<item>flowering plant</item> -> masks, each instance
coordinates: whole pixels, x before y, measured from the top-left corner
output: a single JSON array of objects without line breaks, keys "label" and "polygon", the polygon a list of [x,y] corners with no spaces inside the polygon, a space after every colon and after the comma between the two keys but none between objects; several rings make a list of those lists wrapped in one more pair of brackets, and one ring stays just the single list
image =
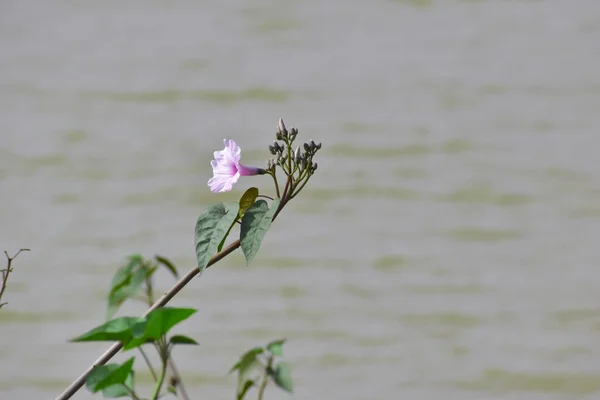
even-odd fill
[{"label": "flowering plant", "polygon": [[[150,399],[157,400],[165,394],[164,390],[183,399],[189,399],[172,357],[173,348],[183,345],[197,345],[195,340],[185,335],[168,335],[172,328],[195,313],[197,309],[165,307],[170,300],[198,274],[241,247],[247,264],[251,262],[272,222],[286,205],[303,189],[319,165],[312,160],[322,145],[312,141],[293,147],[299,131],[295,128],[287,129],[281,118],[278,124],[275,141],[268,147],[272,156],[264,169],[240,164],[241,150],[234,140],[224,139],[225,149],[215,152],[212,162],[213,176],[208,182],[211,191],[217,193],[231,190],[241,176],[270,175],[274,183],[274,196],[262,195],[256,187],[249,188],[236,203],[226,205],[221,202],[211,205],[197,218],[195,230],[195,246],[197,266],[180,278],[174,263],[160,256],[147,260],[140,255],[130,256],[126,264],[118,269],[112,281],[108,299],[107,322],[73,339],[74,342],[97,341],[116,342],[59,396],[58,400],[68,399],[84,385],[93,393],[102,392],[105,398],[129,397],[135,400],[142,398],[135,384],[133,366],[135,359],[131,357],[123,363],[105,364],[120,351],[138,349],[147,365],[155,382]],[[270,381],[290,393],[293,387],[289,365],[279,360],[283,353],[284,338],[270,342],[264,347],[254,347],[242,355],[230,372],[238,372],[236,399],[243,399],[251,388],[257,387],[258,399],[261,400]],[[125,300],[142,298],[150,307],[142,317],[121,317],[110,319]],[[153,275],[160,268],[167,268],[178,280],[170,289],[156,300],[153,290]],[[155,369],[144,349],[149,345],[156,349],[161,368]],[[239,225],[239,238],[225,247],[226,240],[236,225]],[[285,176],[285,184],[278,182],[278,170]]]}]

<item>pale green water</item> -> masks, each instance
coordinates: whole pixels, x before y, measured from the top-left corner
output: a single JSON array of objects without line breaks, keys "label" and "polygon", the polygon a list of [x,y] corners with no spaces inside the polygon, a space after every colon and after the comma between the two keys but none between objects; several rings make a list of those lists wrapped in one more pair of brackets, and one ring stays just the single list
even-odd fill
[{"label": "pale green water", "polygon": [[[264,164],[279,116],[300,129],[301,138],[323,141],[318,173],[305,192],[281,214],[250,269],[238,253],[193,282],[173,304],[201,308],[182,328],[203,345],[175,355],[189,390],[200,398],[231,399],[235,380],[225,374],[243,349],[283,336],[288,338],[287,357],[293,363],[297,399],[596,399],[600,394],[600,159],[600,3],[593,1],[431,1],[351,2],[285,1],[226,2],[166,1],[3,1],[0,9],[0,249],[33,248],[19,258],[0,318],[0,398],[15,399],[54,398],[108,346],[65,342],[103,320],[108,283],[122,257],[133,252],[168,255],[185,271],[194,264],[192,231],[197,215],[211,202],[236,199],[250,184],[270,188],[268,178],[247,178],[231,194],[215,196],[207,189],[211,153],[221,146],[223,137],[234,137],[242,147],[246,164]],[[138,315],[144,309],[133,305],[123,311]],[[167,274],[161,277],[161,290],[172,284]],[[268,399],[288,398],[274,389]],[[90,398],[83,390],[75,398]]]}]

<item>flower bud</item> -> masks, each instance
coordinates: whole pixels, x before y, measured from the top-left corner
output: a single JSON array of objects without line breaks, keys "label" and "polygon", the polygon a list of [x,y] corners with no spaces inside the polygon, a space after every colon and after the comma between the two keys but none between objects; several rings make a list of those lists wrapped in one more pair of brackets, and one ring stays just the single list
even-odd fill
[{"label": "flower bud", "polygon": [[316,147],[317,150],[320,150],[322,146],[322,143],[321,142],[317,144]]},{"label": "flower bud", "polygon": [[298,146],[295,151],[294,155],[296,163],[299,164],[302,160],[302,154],[301,156],[300,146]]},{"label": "flower bud", "polygon": [[283,138],[282,133],[278,130],[277,129],[276,135],[276,139],[278,140],[282,140]]},{"label": "flower bud", "polygon": [[314,150],[315,148],[316,150],[316,145],[314,141],[311,138],[310,143],[310,148]]},{"label": "flower bud", "polygon": [[303,147],[305,151],[309,152],[308,151],[310,150],[310,146],[306,143],[304,143]]},{"label": "flower bud", "polygon": [[290,130],[290,136],[291,140],[294,140],[296,137],[298,133],[298,131],[295,127],[291,127]]},{"label": "flower bud", "polygon": [[315,164],[314,162],[312,166],[312,170],[314,173],[317,169],[318,165],[315,161]]},{"label": "flower bud", "polygon": [[278,124],[278,128],[281,133],[285,135],[286,134],[288,133],[283,120],[280,117]]},{"label": "flower bud", "polygon": [[268,147],[269,151],[272,155],[275,155],[276,154],[276,150],[274,146],[273,145],[269,145]]}]

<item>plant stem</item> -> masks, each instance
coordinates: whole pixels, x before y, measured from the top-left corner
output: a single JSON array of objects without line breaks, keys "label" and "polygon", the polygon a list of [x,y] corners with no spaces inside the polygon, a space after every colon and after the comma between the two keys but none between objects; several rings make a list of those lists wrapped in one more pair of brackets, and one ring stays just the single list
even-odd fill
[{"label": "plant stem", "polygon": [[264,372],[262,381],[258,391],[258,400],[262,400],[268,381],[268,371],[270,371],[271,370],[274,357],[271,354],[268,359],[267,365]]},{"label": "plant stem", "polygon": [[157,379],[157,376],[155,371],[149,359],[143,350],[141,346],[138,347],[138,348],[142,355],[151,373],[153,378],[156,382]]},{"label": "plant stem", "polygon": [[168,362],[168,357],[169,357],[167,345],[163,335],[159,340],[159,344],[157,344],[157,349],[160,354],[162,366],[159,378],[155,386],[154,392],[151,398],[153,400],[157,400],[159,396],[161,388],[165,379]]},{"label": "plant stem", "polygon": [[126,385],[123,384],[124,388],[125,387],[132,399],[133,400],[140,400],[140,399],[135,392],[135,391],[130,388]]},{"label": "plant stem", "polygon": [[274,170],[270,173],[274,181],[276,192],[277,197],[280,197],[280,192],[277,177],[276,179],[276,174]]},{"label": "plant stem", "polygon": [[169,367],[171,368],[173,375],[176,379],[176,383],[174,386],[179,390],[178,394],[180,393],[183,400],[189,400],[190,398],[184,386],[181,376],[178,371],[176,367],[174,362],[170,356],[169,359]]},{"label": "plant stem", "polygon": [[[121,350],[123,346],[121,342],[116,342],[90,366],[55,399],[58,400],[66,400],[71,398],[85,383],[86,378],[95,366],[105,364]],[[199,267],[195,267],[186,274],[166,292],[144,313],[144,317],[154,310],[164,306],[186,286],[194,277],[200,273]],[[211,257],[205,268],[208,268],[224,258],[240,247],[240,240],[236,240],[220,252]],[[282,199],[277,211],[273,217],[273,221],[287,203],[288,199]]]},{"label": "plant stem", "polygon": [[[121,350],[123,346],[120,342],[116,342],[89,367],[60,395],[55,400],[65,400],[71,398],[85,383],[85,379],[95,366],[105,364]],[[164,306],[188,284],[200,271],[197,266],[185,275],[166,292],[144,313],[144,317],[154,310]],[[207,268],[213,265],[240,247],[240,241],[236,240],[220,252],[211,257],[206,267]],[[281,210],[281,205],[279,210]]]}]

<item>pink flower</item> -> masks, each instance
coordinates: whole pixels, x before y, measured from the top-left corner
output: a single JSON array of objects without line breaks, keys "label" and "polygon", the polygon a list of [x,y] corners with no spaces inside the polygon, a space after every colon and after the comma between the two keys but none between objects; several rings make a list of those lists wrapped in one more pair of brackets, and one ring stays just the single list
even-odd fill
[{"label": "pink flower", "polygon": [[260,174],[264,174],[264,170],[259,168],[245,166],[239,163],[241,156],[241,150],[234,140],[224,139],[225,148],[221,151],[214,152],[214,160],[210,161],[213,169],[213,177],[208,181],[208,185],[213,193],[230,191],[235,183],[237,182],[240,176],[247,176]]}]

